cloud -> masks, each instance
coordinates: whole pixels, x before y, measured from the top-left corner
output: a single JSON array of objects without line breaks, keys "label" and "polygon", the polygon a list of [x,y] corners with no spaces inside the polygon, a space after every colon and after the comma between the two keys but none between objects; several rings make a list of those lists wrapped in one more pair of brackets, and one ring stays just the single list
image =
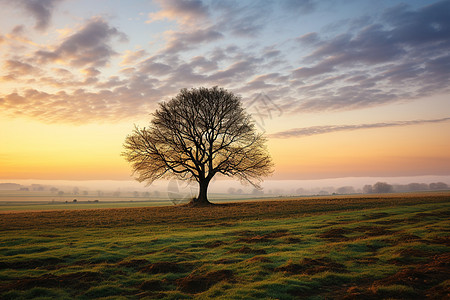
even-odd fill
[{"label": "cloud", "polygon": [[166,19],[175,21],[181,27],[176,30],[168,30],[163,33],[166,40],[166,46],[158,52],[164,55],[173,55],[183,51],[198,49],[200,45],[218,40],[225,36],[217,26],[213,26],[214,22],[211,18],[209,6],[205,5],[201,0],[159,0],[156,1],[161,8],[161,10],[155,13],[150,13],[148,23]]},{"label": "cloud", "polygon": [[319,61],[319,65],[330,65],[323,73],[328,72],[337,66],[351,66],[357,63],[362,63],[371,65],[381,63],[392,61],[406,52],[400,43],[396,43],[391,37],[389,32],[385,31],[381,25],[373,24],[364,28],[354,36],[348,33],[339,35],[331,40],[323,42],[316,50],[304,59],[305,62],[314,62]]},{"label": "cloud", "polygon": [[[237,36],[254,37],[266,26],[268,18],[271,14],[275,2],[269,1],[250,3],[246,2],[220,1],[213,1],[208,5],[199,0],[167,0],[169,1],[158,0],[157,2],[162,9],[156,13],[150,13],[148,23],[166,19],[176,21],[180,27],[180,31],[170,33],[178,39],[180,35],[190,32],[192,34],[196,32],[196,35],[203,31],[213,33],[217,36],[222,36],[228,33]],[[173,39],[168,42],[174,44]],[[209,31],[204,29],[209,27]]]},{"label": "cloud", "polygon": [[312,32],[305,34],[295,39],[302,44],[307,45],[313,45],[319,42],[319,35],[315,32]]},{"label": "cloud", "polygon": [[[77,76],[65,68],[53,68],[43,76],[37,76],[33,79],[44,87],[51,86],[61,89],[55,92],[32,89],[24,89],[15,93],[10,93],[0,97],[0,109],[3,114],[15,117],[21,116],[36,119],[46,123],[74,123],[111,122],[131,118],[135,119],[146,115],[156,107],[156,103],[175,95],[181,88],[202,85],[214,85],[220,82],[226,86],[235,90],[238,84],[244,84],[247,78],[255,74],[258,64],[264,60],[264,51],[259,58],[250,53],[246,54],[236,48],[233,57],[227,57],[227,64],[223,60],[219,69],[218,62],[212,59],[216,53],[212,52],[208,55],[194,57],[188,60],[179,59],[176,55],[156,55],[146,58],[144,57],[125,72],[111,76],[103,80],[99,69],[90,64],[78,70],[85,76],[83,80],[77,80]],[[254,79],[253,85],[261,84],[256,81],[280,81],[282,76],[274,73]],[[17,69],[23,69],[24,74],[32,65],[10,62],[11,66]]]},{"label": "cloud", "polygon": [[208,7],[203,4],[201,0],[160,0],[156,1],[161,8],[160,12],[154,13],[150,13],[148,23],[165,19],[174,20],[181,25],[187,26],[191,26],[198,23],[200,21],[206,19],[209,15]]},{"label": "cloud", "polygon": [[63,0],[16,0],[12,1],[8,0],[3,0],[0,2],[10,5],[14,5],[22,9],[34,18],[36,23],[34,27],[36,30],[43,31],[47,29],[50,23],[53,12],[56,7]]},{"label": "cloud", "polygon": [[73,75],[69,70],[62,68],[52,68],[52,72],[53,72],[58,76],[65,78],[70,77],[74,76]]},{"label": "cloud", "polygon": [[171,55],[195,49],[199,49],[206,44],[210,44],[221,40],[228,36],[247,37],[256,37],[266,26],[274,5],[274,1],[268,1],[251,3],[245,2],[235,2],[213,1],[207,4],[199,0],[191,0],[179,1],[172,0],[168,1],[156,1],[162,9],[158,12],[149,14],[150,18],[148,22],[152,22],[164,19],[175,20],[180,27],[175,30],[168,30],[163,34],[166,38],[166,45],[159,53],[163,55],[167,54]]},{"label": "cloud", "polygon": [[4,104],[13,105],[15,106],[18,105],[22,104],[26,102],[26,98],[22,96],[17,93],[12,93],[2,98],[0,98],[0,103]]},{"label": "cloud", "polygon": [[133,51],[126,50],[121,63],[119,64],[123,66],[130,65],[131,65],[135,63],[140,59],[149,54],[143,49],[139,49],[141,50]]},{"label": "cloud", "polygon": [[138,65],[139,71],[145,74],[156,76],[164,76],[168,75],[172,72],[172,68],[169,64],[161,62],[158,61],[156,57],[152,57],[147,59]]},{"label": "cloud", "polygon": [[[354,36],[349,33],[340,35],[328,41],[323,41],[319,47],[312,53],[306,57],[305,61],[326,61],[335,66],[344,64],[349,65],[359,62],[365,63],[370,65],[388,62],[400,58],[413,54],[420,55],[419,51],[426,50],[431,50],[431,48],[442,53],[443,46],[450,46],[450,1],[442,1],[433,5],[427,6],[417,11],[410,11],[407,6],[401,6],[388,10],[384,15],[382,20],[391,26],[387,27],[380,24],[371,24],[363,28]],[[318,40],[315,35],[314,40]]]},{"label": "cloud", "polygon": [[[49,122],[93,122],[131,117],[135,114],[139,115],[157,102],[172,97],[183,87],[220,85],[242,94],[244,101],[263,91],[273,99],[286,114],[358,109],[402,101],[410,101],[417,98],[450,91],[450,66],[449,1],[443,1],[417,9],[404,5],[392,8],[362,21],[359,15],[340,22],[339,28],[329,31],[323,28],[316,32],[297,27],[303,21],[293,16],[315,13],[322,2],[309,0],[299,1],[201,1],[197,0],[181,1],[159,1],[161,10],[150,16],[150,21],[168,19],[178,24],[157,24],[172,29],[152,36],[157,39],[163,37],[163,47],[158,39],[145,46],[138,41],[134,50],[120,52],[114,43],[125,39],[125,35],[102,17],[92,18],[51,45],[42,45],[30,42],[33,36],[23,25],[11,26],[12,32],[0,37],[1,48],[5,49],[2,64],[4,71],[0,79],[14,81],[16,88],[0,93],[2,113],[32,117]],[[88,117],[84,118],[79,114],[81,104],[86,106],[84,110]],[[274,39],[259,38],[277,35]],[[419,34],[408,34],[415,31]]]},{"label": "cloud", "polygon": [[386,123],[361,124],[351,125],[336,125],[316,126],[301,128],[296,128],[288,130],[275,133],[268,135],[271,138],[296,138],[315,135],[343,131],[350,131],[364,129],[383,128],[390,127],[394,127],[416,125],[432,123],[437,123],[446,122],[450,120],[450,116],[449,118],[434,119],[428,120],[422,120],[402,121]]},{"label": "cloud", "polygon": [[317,5],[316,1],[312,0],[284,0],[280,2],[283,8],[292,13],[301,14],[308,14],[312,12],[316,9]]},{"label": "cloud", "polygon": [[103,66],[107,63],[112,56],[117,55],[110,45],[112,38],[118,38],[123,40],[127,37],[115,28],[111,26],[101,18],[94,18],[89,21],[77,32],[66,38],[60,45],[56,46],[54,51],[38,50],[35,54],[39,62],[44,63],[59,61],[77,67],[92,66],[96,67]]},{"label": "cloud", "polygon": [[[406,99],[413,99],[437,93],[444,93],[449,91],[450,74],[449,70],[450,56],[448,50],[450,46],[450,1],[441,1],[414,11],[404,4],[388,10],[381,16],[384,23],[372,23],[354,32],[347,32],[328,39],[323,39],[316,33],[310,33],[297,39],[302,45],[313,46],[313,50],[303,59],[303,66],[292,70],[291,77],[298,83],[297,90],[307,101],[295,105],[295,112],[354,109],[374,106]],[[330,78],[339,78],[339,80],[330,80]]]},{"label": "cloud", "polygon": [[113,122],[119,120],[146,115],[153,109],[160,93],[152,89],[149,84],[145,88],[141,86],[139,90],[135,90],[130,82],[130,86],[122,86],[110,89],[105,89],[94,92],[87,91],[83,89],[78,89],[72,92],[68,92],[62,91],[54,93],[48,93],[34,89],[27,89],[20,93],[12,93],[0,98],[0,109],[3,113],[12,117],[26,117],[38,120],[45,123],[71,123],[80,124],[104,122]]},{"label": "cloud", "polygon": [[29,0],[23,1],[25,8],[36,20],[35,29],[41,30],[45,30],[48,26],[51,18],[52,12],[58,2],[61,2],[61,0]]},{"label": "cloud", "polygon": [[40,70],[32,65],[28,63],[17,60],[7,60],[4,64],[4,68],[9,71],[10,74],[16,76],[35,75],[40,73]]},{"label": "cloud", "polygon": [[384,20],[390,25],[395,27],[392,31],[392,40],[412,45],[422,44],[423,45],[431,46],[429,43],[444,45],[449,45],[450,27],[450,22],[449,18],[450,12],[450,1],[444,0],[424,7],[416,11],[409,10],[407,6],[403,5],[400,5],[386,11],[384,15]]},{"label": "cloud", "polygon": [[199,29],[191,31],[183,32],[179,31],[175,32],[167,32],[166,34],[168,37],[168,42],[165,48],[161,53],[170,54],[174,54],[182,51],[186,51],[191,49],[198,48],[200,44],[211,42],[223,38],[223,34],[216,30],[210,27],[205,29]]},{"label": "cloud", "polygon": [[191,59],[191,60],[190,64],[193,69],[198,69],[202,72],[210,72],[218,69],[218,65],[217,61],[205,58],[204,56],[196,56]]},{"label": "cloud", "polygon": [[250,2],[240,1],[236,2],[230,1],[216,1],[212,8],[217,14],[215,23],[215,27],[221,32],[228,32],[235,36],[242,37],[256,37],[268,24],[273,11],[274,5],[273,1],[262,1]]},{"label": "cloud", "polygon": [[254,74],[256,66],[254,61],[250,60],[241,60],[243,61],[238,61],[234,63],[227,68],[223,70],[218,71],[208,77],[208,80],[215,82],[228,83],[233,80],[233,81],[242,80],[248,77],[249,75]]},{"label": "cloud", "polygon": [[93,67],[89,67],[89,68],[84,69],[83,68],[82,73],[89,77],[94,77],[99,75],[102,73],[99,70]]},{"label": "cloud", "polygon": [[25,30],[25,27],[22,25],[18,25],[14,27],[11,32],[12,35],[19,36],[23,34]]}]

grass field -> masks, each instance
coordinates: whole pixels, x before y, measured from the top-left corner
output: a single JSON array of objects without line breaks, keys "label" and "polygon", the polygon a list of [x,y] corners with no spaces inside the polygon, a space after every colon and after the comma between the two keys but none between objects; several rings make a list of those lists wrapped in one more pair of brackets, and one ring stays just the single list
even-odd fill
[{"label": "grass field", "polygon": [[290,299],[294,298],[315,299],[444,299],[450,297],[450,193],[415,194],[361,197],[316,198],[224,204],[201,208],[177,207],[148,207],[1,213],[0,221],[0,299],[6,299],[94,299],[155,299],[211,298],[238,299]]}]

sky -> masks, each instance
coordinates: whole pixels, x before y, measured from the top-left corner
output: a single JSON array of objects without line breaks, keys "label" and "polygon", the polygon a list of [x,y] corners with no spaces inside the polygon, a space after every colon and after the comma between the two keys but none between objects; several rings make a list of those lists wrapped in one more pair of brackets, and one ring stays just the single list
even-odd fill
[{"label": "sky", "polygon": [[450,7],[450,1],[290,0],[269,1],[143,0],[128,1],[122,0],[0,0],[0,180],[131,180],[131,168],[121,155],[125,138],[136,126],[147,126],[158,103],[172,99],[182,88],[220,86],[242,97],[243,105],[253,116],[258,130],[266,134],[276,170],[270,180],[306,180],[349,177],[450,176]]}]

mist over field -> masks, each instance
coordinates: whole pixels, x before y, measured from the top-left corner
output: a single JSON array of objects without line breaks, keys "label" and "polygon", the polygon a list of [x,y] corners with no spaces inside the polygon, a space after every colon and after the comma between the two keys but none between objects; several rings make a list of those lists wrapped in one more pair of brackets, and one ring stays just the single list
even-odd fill
[{"label": "mist over field", "polygon": [[[372,193],[372,190],[367,190],[367,186],[372,186],[378,182],[386,183],[392,186],[392,190],[386,192],[409,192],[433,190],[446,190],[450,184],[450,176],[416,176],[414,177],[375,177],[353,178],[337,178],[313,180],[267,180],[262,183],[261,190],[256,189],[250,185],[243,185],[237,181],[220,178],[212,182],[210,189],[211,195],[220,194],[222,198],[229,194],[232,198],[239,198],[236,196],[291,196],[314,195],[349,194]],[[93,195],[103,195],[107,194],[111,196],[133,197],[138,195],[152,198],[169,198],[168,193],[178,192],[182,195],[194,196],[198,188],[195,182],[190,183],[178,180],[165,180],[157,181],[148,186],[134,181],[119,181],[103,180],[81,181],[53,180],[2,180],[0,184],[0,190],[23,191],[45,191],[54,193],[63,192],[67,195],[83,195],[83,192]]]}]

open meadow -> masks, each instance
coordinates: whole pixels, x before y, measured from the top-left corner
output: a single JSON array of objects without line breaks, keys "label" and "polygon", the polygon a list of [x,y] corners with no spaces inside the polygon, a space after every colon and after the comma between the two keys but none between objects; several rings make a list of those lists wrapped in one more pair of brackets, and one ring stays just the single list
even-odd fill
[{"label": "open meadow", "polygon": [[24,212],[1,212],[0,219],[0,299],[144,299],[188,299],[192,298],[257,299],[381,299],[444,299],[450,297],[450,192],[434,192],[426,194],[392,194],[369,196],[305,198],[273,201],[228,203],[205,207],[170,206]]}]

